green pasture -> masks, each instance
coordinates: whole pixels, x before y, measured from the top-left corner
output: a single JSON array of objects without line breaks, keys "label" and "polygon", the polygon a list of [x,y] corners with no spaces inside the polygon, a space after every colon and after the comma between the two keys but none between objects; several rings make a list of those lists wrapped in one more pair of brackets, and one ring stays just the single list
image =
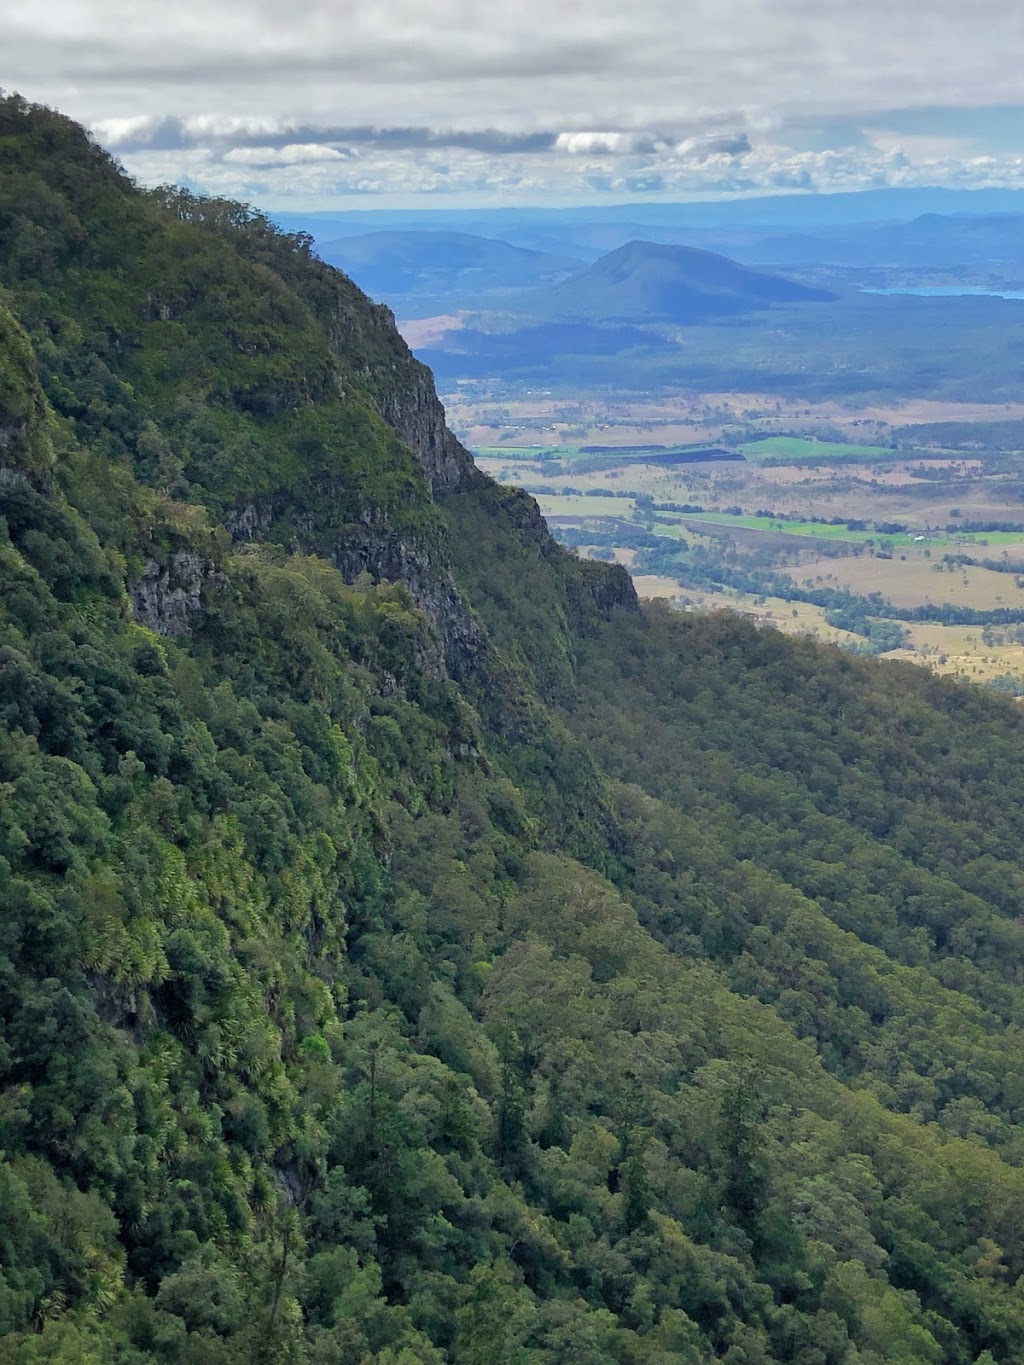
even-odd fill
[{"label": "green pasture", "polygon": [[1018,531],[954,532],[931,532],[923,541],[916,538],[921,533],[917,531],[890,533],[874,530],[852,530],[845,526],[750,515],[740,515],[709,511],[701,513],[678,514],[684,522],[703,522],[752,530],[862,544],[870,542],[880,546],[883,542],[895,548],[929,548],[974,547],[1024,544],[1024,534]]},{"label": "green pasture", "polygon": [[578,448],[574,446],[544,444],[524,446],[473,446],[471,453],[482,458],[534,461],[550,458],[558,460],[572,459],[579,456]]},{"label": "green pasture", "polygon": [[767,437],[747,442],[737,447],[749,460],[756,463],[761,459],[788,459],[797,462],[815,462],[826,463],[831,459],[856,459],[868,463],[901,458],[900,452],[888,447],[861,445],[852,443],[832,442],[780,435]]},{"label": "green pasture", "polygon": [[770,517],[713,512],[679,514],[682,521],[689,522],[700,522],[779,534],[818,538],[849,543],[885,542],[895,547],[902,547],[948,545],[965,538],[951,536],[945,533],[935,534],[922,543],[915,540],[916,533],[884,533],[873,530],[851,530],[845,525],[833,525],[807,521],[793,521]]}]

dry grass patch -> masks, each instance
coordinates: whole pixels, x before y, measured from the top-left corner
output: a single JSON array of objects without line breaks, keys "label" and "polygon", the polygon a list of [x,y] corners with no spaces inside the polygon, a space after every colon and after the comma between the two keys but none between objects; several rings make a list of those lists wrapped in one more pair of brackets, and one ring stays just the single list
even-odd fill
[{"label": "dry grass patch", "polygon": [[[987,610],[1002,608],[1024,610],[1024,590],[1016,586],[1013,575],[975,567],[958,568],[952,571],[941,565],[942,551],[934,549],[929,560],[922,551],[908,549],[889,560],[863,555],[807,560],[792,572],[799,585],[817,588],[839,587],[866,596],[876,591],[897,607],[947,604]],[[976,547],[965,547],[974,555],[985,554]],[[996,559],[1000,551],[988,551]]]}]

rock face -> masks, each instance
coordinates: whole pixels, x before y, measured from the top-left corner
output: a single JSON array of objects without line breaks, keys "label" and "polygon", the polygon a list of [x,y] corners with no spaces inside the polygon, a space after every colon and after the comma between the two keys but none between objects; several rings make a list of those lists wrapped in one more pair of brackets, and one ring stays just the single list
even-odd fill
[{"label": "rock face", "polygon": [[[431,372],[410,356],[410,362],[403,377],[405,383],[379,395],[377,406],[381,416],[406,442],[420,461],[432,493],[455,486],[478,475],[471,456],[447,428],[443,406],[437,397]],[[389,310],[384,310],[393,328],[394,320]]]},{"label": "rock face", "polygon": [[307,263],[302,277],[292,281],[326,330],[333,351],[344,366],[340,378],[343,385],[346,357],[359,356],[365,358],[356,371],[361,386],[366,390],[381,417],[409,445],[420,462],[432,494],[479,475],[468,452],[447,429],[443,406],[437,397],[431,372],[414,357],[396,327],[394,315],[386,306],[372,303],[339,271],[314,260]]},{"label": "rock face", "polygon": [[[275,537],[277,519],[287,519],[299,533],[297,542],[331,560],[349,583],[367,573],[374,582],[388,581],[402,583],[434,629],[437,647],[433,657],[420,660],[421,665],[435,675],[463,679],[486,644],[481,629],[454,581],[441,542],[430,538],[418,539],[395,530],[384,516],[368,508],[359,524],[336,517],[338,487],[328,475],[314,482],[315,497],[281,495],[269,502],[245,504],[227,517],[226,525],[234,541],[245,543]],[[148,591],[176,592],[180,574],[169,589],[151,574],[139,587],[149,584]]]},{"label": "rock face", "polygon": [[[430,537],[416,538],[396,532],[372,506],[361,509],[362,524],[337,515],[345,494],[327,474],[314,478],[305,490],[294,489],[237,507],[226,519],[227,528],[235,541],[254,541],[275,537],[275,522],[288,520],[307,546],[327,555],[350,582],[366,572],[376,581],[396,581],[405,585],[436,631],[439,645],[437,659],[428,663],[431,670],[459,679],[467,675],[485,644],[480,627],[454,582],[442,546]],[[302,275],[290,281],[323,325],[338,363],[338,385],[344,393],[350,375],[390,428],[406,443],[420,464],[431,496],[483,479],[468,452],[451,433],[429,369],[415,359],[397,329],[392,311],[365,298],[342,273],[313,260],[306,262]],[[353,356],[360,357],[358,365],[350,369]]]},{"label": "rock face", "polygon": [[[30,485],[29,473],[21,469],[13,469],[0,463],[0,488],[15,488]],[[0,453],[3,449],[3,431],[0,429]]]},{"label": "rock face", "polygon": [[406,585],[417,606],[422,610],[437,632],[439,651],[437,660],[425,661],[431,672],[461,680],[469,674],[486,645],[485,638],[470,608],[456,586],[448,566],[422,547],[407,542],[396,536],[368,531],[364,537],[347,536],[338,542],[331,558],[345,578],[351,582],[366,572],[376,581],[395,581]]},{"label": "rock face", "polygon": [[202,591],[211,574],[211,567],[205,559],[194,551],[183,550],[174,553],[165,564],[148,558],[142,577],[129,590],[136,621],[158,634],[174,636],[188,633],[202,608]]},{"label": "rock face", "polygon": [[[453,579],[441,525],[425,516],[419,526],[400,528],[384,510],[332,473],[309,471],[302,480],[238,503],[224,521],[235,542],[273,541],[328,557],[350,582],[367,573],[373,580],[403,583],[431,625],[437,649],[421,662],[431,673],[464,680],[489,648],[475,615]],[[350,389],[372,404],[379,416],[408,447],[421,468],[430,497],[439,501],[488,486],[469,453],[449,430],[429,369],[416,360],[398,331],[391,309],[372,303],[340,272],[307,255],[293,272],[287,260],[282,263],[287,280],[324,329],[332,355],[337,389],[344,396]],[[200,608],[202,569],[187,555],[177,555],[164,567],[151,562],[134,591],[137,618],[163,634],[187,631]],[[627,574],[584,565],[570,594],[575,612],[582,618],[635,600]],[[524,499],[519,508],[524,530],[545,556],[562,556],[532,500]]]},{"label": "rock face", "polygon": [[251,502],[229,513],[226,520],[226,528],[234,541],[247,541],[260,540],[266,536],[272,521],[272,513],[269,507],[259,505],[255,502]]},{"label": "rock face", "polygon": [[585,630],[588,616],[605,617],[615,610],[639,611],[639,601],[630,575],[623,566],[587,560],[580,562],[575,593],[570,593],[570,605],[575,606],[578,627]]}]

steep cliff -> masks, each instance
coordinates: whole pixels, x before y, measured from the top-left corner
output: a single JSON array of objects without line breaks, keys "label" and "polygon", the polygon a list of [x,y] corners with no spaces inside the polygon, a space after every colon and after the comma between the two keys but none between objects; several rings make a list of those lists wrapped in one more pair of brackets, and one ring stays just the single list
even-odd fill
[{"label": "steep cliff", "polygon": [[[144,482],[175,498],[202,502],[239,542],[264,540],[324,554],[351,580],[366,572],[375,581],[401,581],[434,624],[441,670],[464,677],[485,645],[479,629],[450,574],[444,529],[432,494],[485,482],[446,425],[429,372],[412,357],[386,309],[371,304],[346,277],[312,257],[307,239],[277,234],[265,218],[236,204],[202,200],[179,190],[145,195],[111,167],[74,124],[8,99],[0,108],[0,130],[14,149],[6,172],[0,277],[38,343],[43,386],[80,441],[99,439]],[[151,561],[132,591],[147,619],[183,629],[200,601],[197,581],[182,598],[181,566]],[[105,197],[101,232],[83,230],[101,189]],[[5,442],[25,444],[11,416]],[[68,173],[73,163],[90,165],[93,178]]]}]

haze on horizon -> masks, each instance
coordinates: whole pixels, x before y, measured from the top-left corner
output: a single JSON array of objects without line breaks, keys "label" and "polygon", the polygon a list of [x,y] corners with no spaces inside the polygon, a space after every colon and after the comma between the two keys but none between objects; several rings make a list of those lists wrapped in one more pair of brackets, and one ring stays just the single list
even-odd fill
[{"label": "haze on horizon", "polygon": [[172,181],[282,209],[580,203],[911,186],[1024,187],[1024,121],[1018,75],[1024,60],[1024,11],[1005,0],[846,3],[842,0],[698,0],[683,9],[671,0],[640,0],[628,7],[606,0],[550,6],[531,0],[502,8],[476,0],[382,0],[372,5],[329,4],[326,0],[182,0],[172,8],[129,0],[56,0],[53,5],[0,13],[1,85],[80,119],[144,184]]}]

